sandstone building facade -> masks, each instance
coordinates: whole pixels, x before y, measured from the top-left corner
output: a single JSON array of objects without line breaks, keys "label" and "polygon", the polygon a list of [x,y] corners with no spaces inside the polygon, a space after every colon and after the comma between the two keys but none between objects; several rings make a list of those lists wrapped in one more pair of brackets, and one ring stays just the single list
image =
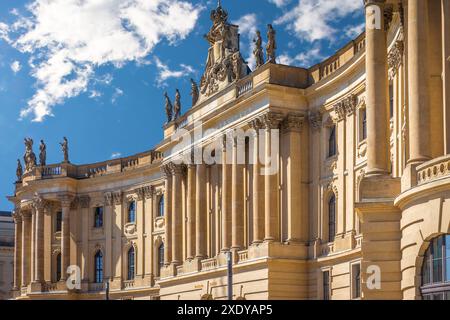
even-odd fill
[{"label": "sandstone building facade", "polygon": [[[197,90],[193,83],[193,107],[183,115],[168,113],[168,123],[164,125],[164,139],[153,150],[126,158],[79,166],[68,163],[28,167],[17,182],[14,195],[9,198],[15,205],[14,297],[18,299],[104,299],[107,280],[111,299],[227,299],[226,254],[231,250],[233,258],[234,299],[450,299],[450,0],[365,0],[366,31],[331,57],[308,69],[274,64],[270,28],[268,35],[269,61],[251,71],[239,53],[238,27],[228,23],[226,11],[219,6],[212,14],[213,25],[207,38],[210,44],[205,72]],[[178,163],[179,156],[189,157],[193,149],[206,152],[215,146],[211,154],[223,163]],[[66,269],[70,266],[80,267],[81,289],[68,289]],[[182,148],[175,138],[182,132],[193,133],[201,120],[203,131],[191,144]],[[223,137],[233,129],[253,129],[264,134],[248,135],[243,141]],[[261,151],[276,166],[273,174],[261,174],[262,165],[254,160]],[[279,145],[279,154],[270,153],[274,145]],[[254,51],[260,63],[261,47]],[[243,153],[245,161],[241,163],[236,159]],[[216,141],[226,141],[218,148]]]},{"label": "sandstone building facade", "polygon": [[14,256],[14,223],[10,212],[6,212],[0,211],[0,300],[10,299],[11,295],[11,291],[13,283],[13,272],[14,264],[13,260]]}]

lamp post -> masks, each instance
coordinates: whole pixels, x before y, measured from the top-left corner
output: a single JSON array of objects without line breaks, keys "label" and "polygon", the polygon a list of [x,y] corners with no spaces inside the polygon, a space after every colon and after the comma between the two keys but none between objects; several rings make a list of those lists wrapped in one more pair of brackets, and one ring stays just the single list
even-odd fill
[{"label": "lamp post", "polygon": [[110,300],[110,283],[108,278],[106,281],[106,292],[105,297],[106,295],[106,300]]},{"label": "lamp post", "polygon": [[227,267],[228,285],[228,300],[233,300],[233,280],[232,261],[232,253],[233,252],[229,251],[227,253]]}]

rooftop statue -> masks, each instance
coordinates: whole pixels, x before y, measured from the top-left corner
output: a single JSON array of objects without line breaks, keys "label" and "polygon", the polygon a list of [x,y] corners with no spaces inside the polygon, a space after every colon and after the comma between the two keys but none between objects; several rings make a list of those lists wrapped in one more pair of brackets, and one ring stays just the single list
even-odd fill
[{"label": "rooftop statue", "polygon": [[190,80],[191,82],[191,90],[192,102],[192,106],[196,105],[197,102],[199,97],[199,90],[196,82],[191,78]]},{"label": "rooftop statue", "polygon": [[21,163],[20,159],[17,160],[17,165],[16,174],[17,180],[18,182],[22,180],[23,172],[22,164]]},{"label": "rooftop statue", "polygon": [[166,91],[164,95],[165,97],[165,109],[167,117],[167,123],[171,122],[172,120],[173,111],[173,107],[169,97],[168,96],[167,92]]},{"label": "rooftop statue", "polygon": [[181,113],[181,97],[180,93],[178,89],[176,89],[175,101],[174,108],[174,119],[178,119],[180,117]]},{"label": "rooftop statue", "polygon": [[40,152],[39,156],[40,166],[46,166],[46,145],[43,140],[41,140],[40,145]]},{"label": "rooftop statue", "polygon": [[[238,26],[228,23],[228,13],[222,8],[220,0],[216,9],[211,11],[210,17],[212,22],[212,27],[205,36],[210,46],[208,52],[205,70],[200,82],[200,95],[208,97],[217,92],[225,86],[247,74],[248,69],[242,57],[239,55],[240,62],[233,61],[236,53],[239,53],[239,39]],[[241,73],[236,76],[236,70],[241,67]]]},{"label": "rooftop statue", "polygon": [[24,140],[25,148],[24,160],[25,166],[25,172],[29,172],[34,168],[36,167],[36,156],[34,152],[33,151],[33,139],[29,138],[25,138]]},{"label": "rooftop statue", "polygon": [[258,68],[264,64],[264,55],[262,45],[262,40],[260,30],[256,31],[256,38],[253,40],[255,44],[255,47],[253,52],[256,63],[256,68]]},{"label": "rooftop statue", "polygon": [[65,136],[62,143],[61,141],[60,146],[61,144],[64,159],[63,163],[70,163],[69,160],[69,153],[68,140]]},{"label": "rooftop statue", "polygon": [[266,49],[267,60],[272,63],[276,63],[276,48],[277,50],[276,41],[276,33],[271,24],[268,24],[268,30],[267,35],[268,41]]}]

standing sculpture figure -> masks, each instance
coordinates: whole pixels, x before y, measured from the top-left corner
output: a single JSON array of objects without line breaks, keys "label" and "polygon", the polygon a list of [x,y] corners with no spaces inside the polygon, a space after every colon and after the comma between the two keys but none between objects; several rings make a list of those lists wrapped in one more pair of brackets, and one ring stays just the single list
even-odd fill
[{"label": "standing sculpture figure", "polygon": [[195,81],[192,78],[190,79],[191,83],[191,93],[190,93],[192,97],[192,106],[193,106],[197,103],[199,96],[199,90],[197,85]]},{"label": "standing sculpture figure", "polygon": [[165,109],[167,117],[167,123],[170,123],[172,120],[173,111],[173,107],[169,97],[168,96],[167,92],[164,93],[166,94],[164,94],[166,102],[165,103]]},{"label": "standing sculpture figure", "polygon": [[241,57],[239,52],[235,52],[232,57],[232,61],[233,77],[235,81],[240,80],[241,76],[242,62]]},{"label": "standing sculpture figure", "polygon": [[27,172],[31,171],[35,166],[36,168],[36,156],[33,151],[33,139],[29,138],[25,138],[24,141],[26,150],[24,155],[25,171]]},{"label": "standing sculpture figure", "polygon": [[181,113],[181,97],[180,93],[178,89],[176,89],[175,101],[174,106],[174,119],[178,119],[180,117]]},{"label": "standing sculpture figure", "polygon": [[276,33],[271,24],[268,24],[268,31],[267,33],[268,41],[266,49],[267,60],[272,63],[276,63],[276,51],[277,47],[276,44]]},{"label": "standing sculpture figure", "polygon": [[60,145],[61,145],[64,158],[63,164],[64,163],[69,163],[69,153],[68,140],[65,136],[62,143],[61,141]]},{"label": "standing sculpture figure", "polygon": [[20,182],[22,179],[23,174],[23,170],[22,165],[20,159],[18,159],[17,162],[16,177],[17,175],[17,182]]},{"label": "standing sculpture figure", "polygon": [[40,166],[46,166],[46,145],[43,140],[41,140],[40,145],[40,155],[39,153]]},{"label": "standing sculpture figure", "polygon": [[256,68],[258,68],[264,64],[264,57],[262,45],[262,40],[260,30],[256,31],[256,38],[253,40],[255,44],[255,47],[253,52],[256,63]]}]

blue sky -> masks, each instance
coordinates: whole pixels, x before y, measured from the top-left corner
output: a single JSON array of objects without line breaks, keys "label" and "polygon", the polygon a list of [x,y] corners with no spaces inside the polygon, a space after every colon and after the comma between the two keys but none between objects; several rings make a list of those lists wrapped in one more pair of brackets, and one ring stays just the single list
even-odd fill
[{"label": "blue sky", "polygon": [[[190,107],[190,76],[199,81],[202,74],[208,46],[203,37],[211,25],[209,14],[218,1],[208,0],[16,0],[0,2],[0,211],[13,209],[5,197],[13,193],[17,158],[22,158],[24,152],[23,137],[32,137],[35,142],[34,148],[37,155],[39,139],[44,139],[47,144],[47,163],[56,163],[62,160],[59,143],[64,135],[69,138],[71,162],[77,164],[96,162],[149,150],[162,139],[162,124],[165,120],[163,92],[167,90],[174,97],[176,87],[180,89],[184,112]],[[222,0],[222,5],[229,13],[230,21],[240,25],[242,54],[251,63],[251,40],[256,29],[260,29],[265,38],[267,24],[272,23],[277,31],[278,62],[308,67],[324,59],[363,30],[363,15],[362,0]]]}]

